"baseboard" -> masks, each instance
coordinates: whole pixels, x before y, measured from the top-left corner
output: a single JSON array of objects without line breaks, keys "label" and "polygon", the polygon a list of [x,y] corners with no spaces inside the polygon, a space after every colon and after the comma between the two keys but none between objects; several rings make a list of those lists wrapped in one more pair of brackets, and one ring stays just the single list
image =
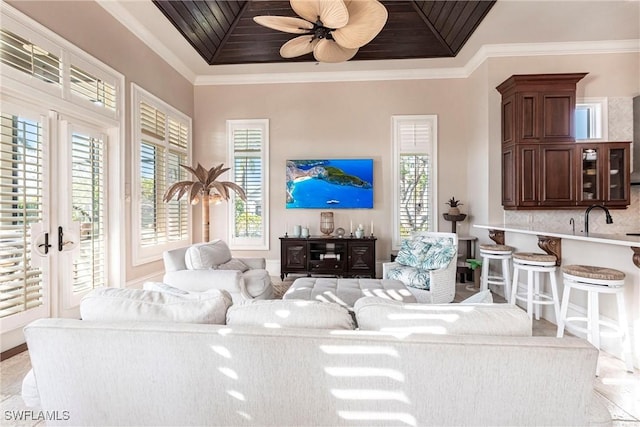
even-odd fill
[{"label": "baseboard", "polygon": [[22,344],[7,350],[0,353],[0,361],[3,361],[23,352],[28,350],[27,344],[26,343],[22,343]]}]

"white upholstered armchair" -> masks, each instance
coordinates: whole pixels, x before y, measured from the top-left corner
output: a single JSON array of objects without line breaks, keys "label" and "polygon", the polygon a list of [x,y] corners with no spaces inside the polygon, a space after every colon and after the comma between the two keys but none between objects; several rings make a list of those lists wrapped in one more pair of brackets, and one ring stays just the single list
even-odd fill
[{"label": "white upholstered armchair", "polygon": [[174,287],[191,292],[202,292],[212,289],[219,289],[228,291],[231,295],[234,303],[248,299],[271,299],[273,295],[273,289],[270,276],[265,267],[265,258],[233,258],[227,244],[221,240],[215,240],[210,242],[198,244],[164,252],[163,256],[165,271],[163,282]]},{"label": "white upholstered armchair", "polygon": [[404,241],[395,262],[383,263],[383,279],[394,279],[402,281],[419,302],[426,303],[448,303],[453,301],[455,294],[458,241],[456,233],[432,232],[419,232],[413,234],[411,238]]}]

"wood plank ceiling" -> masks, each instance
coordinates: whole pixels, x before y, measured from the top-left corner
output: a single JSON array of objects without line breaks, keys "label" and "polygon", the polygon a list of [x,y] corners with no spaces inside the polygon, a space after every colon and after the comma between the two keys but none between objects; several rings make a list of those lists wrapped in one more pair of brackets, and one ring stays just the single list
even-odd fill
[{"label": "wood plank ceiling", "polygon": [[[260,26],[253,21],[253,17],[259,15],[296,16],[288,1],[252,0],[211,0],[205,1],[183,0],[152,0],[155,4],[209,65],[292,62],[314,62],[313,54],[291,59],[283,59],[279,54],[280,46],[297,35],[283,33]],[[494,4],[496,0],[466,1],[438,0],[432,1],[414,1],[388,0],[382,1],[389,14],[385,27],[373,41],[361,48],[352,60],[372,60],[451,57],[457,54]]]}]

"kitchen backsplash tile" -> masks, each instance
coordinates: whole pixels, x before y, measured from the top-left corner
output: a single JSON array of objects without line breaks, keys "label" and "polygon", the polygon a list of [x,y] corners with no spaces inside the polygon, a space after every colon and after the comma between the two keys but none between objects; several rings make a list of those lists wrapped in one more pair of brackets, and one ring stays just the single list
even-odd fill
[{"label": "kitchen backsplash tile", "polygon": [[[564,223],[569,234],[572,230],[569,219],[574,218],[576,232],[582,232],[584,228],[584,216],[586,209],[564,210],[540,210],[518,211],[504,211],[504,224],[533,224],[542,230],[546,228],[553,229],[561,228]],[[589,230],[594,233],[615,234],[624,234],[628,232],[640,232],[640,186],[631,186],[631,205],[626,209],[611,209],[610,212],[613,219],[613,224],[606,224],[604,212],[599,209],[591,211],[589,219]]]},{"label": "kitchen backsplash tile", "polygon": [[629,97],[608,98],[608,141],[633,141],[633,98]]}]

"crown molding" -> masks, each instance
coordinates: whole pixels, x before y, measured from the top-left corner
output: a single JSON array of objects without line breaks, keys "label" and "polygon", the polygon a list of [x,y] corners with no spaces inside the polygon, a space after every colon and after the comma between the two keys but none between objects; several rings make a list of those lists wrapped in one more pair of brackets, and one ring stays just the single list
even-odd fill
[{"label": "crown molding", "polygon": [[412,68],[388,70],[370,70],[327,72],[275,73],[257,73],[206,75],[197,76],[194,83],[196,86],[205,85],[234,85],[300,83],[321,82],[374,81],[467,78],[483,63],[489,58],[510,57],[599,54],[627,53],[640,52],[640,39],[625,40],[594,41],[580,42],[522,43],[483,45],[465,65],[460,67],[440,68]]},{"label": "crown molding", "polygon": [[479,66],[489,58],[508,57],[541,56],[568,55],[599,54],[630,53],[640,52],[640,39],[630,39],[628,40],[615,40],[593,41],[534,43],[525,43],[497,44],[483,45],[467,63],[464,67],[468,77]]},{"label": "crown molding", "polygon": [[96,0],[96,2],[159,56],[185,78],[193,84],[196,79],[196,74],[153,34],[147,30],[122,6],[120,2],[111,0]]},{"label": "crown molding", "polygon": [[235,85],[258,84],[302,83],[325,82],[351,82],[397,80],[443,79],[448,78],[466,78],[464,67],[455,68],[437,68],[382,70],[335,71],[300,72],[266,73],[225,74],[219,75],[203,75],[196,77],[194,84],[198,86],[209,85]]}]

